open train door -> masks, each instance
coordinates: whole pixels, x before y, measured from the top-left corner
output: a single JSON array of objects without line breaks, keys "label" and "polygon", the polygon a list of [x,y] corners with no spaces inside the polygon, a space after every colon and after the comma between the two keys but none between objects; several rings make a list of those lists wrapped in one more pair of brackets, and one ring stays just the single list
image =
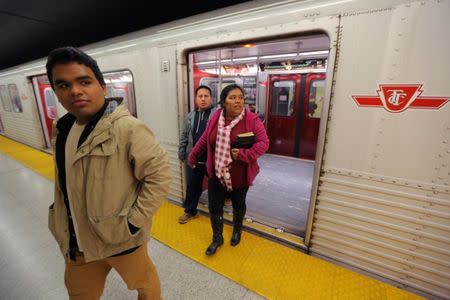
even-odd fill
[{"label": "open train door", "polygon": [[45,139],[45,143],[47,148],[51,147],[52,126],[53,122],[57,117],[57,111],[56,104],[57,98],[53,91],[46,75],[32,77],[33,87],[35,94],[43,131]]},{"label": "open train door", "polygon": [[[270,141],[268,154],[258,158],[260,171],[247,195],[246,226],[295,244],[304,242],[306,248],[310,238],[315,209],[315,200],[320,174],[330,91],[330,84],[317,83],[316,80],[327,78],[331,80],[333,70],[335,54],[334,42],[336,38],[336,28],[339,24],[339,19],[320,18],[319,24],[313,24],[314,28],[321,27],[322,32],[309,33],[310,22],[302,22],[305,34],[300,33],[298,24],[291,29],[299,35],[277,40],[266,40],[252,44],[213,45],[214,47],[191,51],[186,47],[188,61],[187,70],[189,88],[185,91],[191,95],[190,109],[193,109],[193,99],[196,83],[211,84],[217,87],[223,86],[226,80],[238,77],[242,79],[246,96],[255,90],[256,100],[245,103],[256,103],[257,111],[265,120],[264,124]],[[201,195],[199,209],[207,212],[208,197],[207,192]],[[196,68],[220,76],[216,78],[203,76],[199,78],[195,72]],[[225,218],[232,213],[232,208],[225,205]],[[321,106],[309,102],[320,98]],[[183,108],[187,97],[181,97],[180,102]],[[252,86],[244,80],[253,76]],[[249,71],[245,73],[237,73],[237,69]],[[181,78],[180,85],[186,85],[186,81]],[[184,115],[185,109],[180,109],[180,115]],[[302,137],[312,132],[312,136]]]},{"label": "open train door", "polygon": [[270,142],[269,153],[287,156],[295,156],[296,136],[296,130],[299,116],[300,88],[301,74],[290,74],[288,75],[273,75],[269,76],[269,88],[267,126],[267,132]]}]

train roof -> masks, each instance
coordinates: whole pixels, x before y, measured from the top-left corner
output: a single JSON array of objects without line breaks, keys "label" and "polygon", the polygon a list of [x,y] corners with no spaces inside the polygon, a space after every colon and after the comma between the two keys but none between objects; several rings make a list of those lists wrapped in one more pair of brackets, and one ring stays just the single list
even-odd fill
[{"label": "train roof", "polygon": [[[326,16],[348,15],[366,11],[385,9],[389,9],[399,4],[415,2],[411,0],[382,0],[378,1],[360,0],[306,0],[302,1],[290,0],[259,0],[250,1],[176,20],[121,35],[113,30],[115,36],[80,47],[94,56],[99,53],[121,51],[126,48],[137,48],[142,46],[174,44],[184,40],[223,33],[270,25],[266,21],[265,16],[275,14],[281,17],[275,22],[284,23],[290,21]],[[13,66],[2,70],[0,64],[0,76],[4,76],[36,67],[41,66],[46,54],[42,58]],[[10,47],[5,47],[7,53],[14,53]],[[55,40],[60,37],[51,35]],[[18,49],[24,44],[18,43]],[[8,57],[1,53],[0,57]],[[7,28],[0,26],[3,31]],[[117,18],[116,22],[120,22],[120,18]]]},{"label": "train roof", "polygon": [[62,2],[57,0],[32,1],[22,0],[2,1],[0,8],[0,57],[0,70],[46,56],[50,50],[58,46],[70,44],[78,47],[115,36],[120,35],[183,18],[244,2],[250,0],[236,0],[214,1],[203,0],[191,1],[160,1],[158,10],[148,6],[146,1],[133,1],[105,0],[95,1],[83,0]]}]

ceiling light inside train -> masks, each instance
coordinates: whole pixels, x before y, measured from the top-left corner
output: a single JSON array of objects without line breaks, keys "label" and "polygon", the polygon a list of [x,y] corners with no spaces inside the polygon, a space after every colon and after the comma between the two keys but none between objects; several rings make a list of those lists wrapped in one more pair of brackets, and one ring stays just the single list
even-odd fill
[{"label": "ceiling light inside train", "polygon": [[196,65],[203,65],[218,64],[219,62],[224,63],[234,62],[251,61],[255,61],[259,58],[260,59],[286,59],[298,56],[317,56],[328,55],[329,51],[328,50],[325,50],[321,51],[314,51],[295,53],[278,54],[270,55],[259,56],[243,57],[230,59],[216,60],[197,62]]},{"label": "ceiling light inside train", "polygon": [[297,53],[286,53],[288,54],[283,54],[269,55],[261,56],[258,58],[264,59],[281,58],[286,58],[293,57],[297,56]]},{"label": "ceiling light inside train", "polygon": [[320,55],[328,54],[329,52],[328,50],[324,50],[322,51],[314,51],[306,52],[302,52],[297,55],[301,56],[305,56]]},{"label": "ceiling light inside train", "polygon": [[223,60],[213,60],[209,61],[197,62],[196,65],[205,65],[214,64],[218,64],[219,62],[222,63],[232,62],[232,60],[230,59],[225,59]]},{"label": "ceiling light inside train", "polygon": [[235,58],[231,60],[234,61],[245,61],[249,60],[250,61],[255,60],[258,58],[255,56],[251,56],[253,57],[247,57]]}]

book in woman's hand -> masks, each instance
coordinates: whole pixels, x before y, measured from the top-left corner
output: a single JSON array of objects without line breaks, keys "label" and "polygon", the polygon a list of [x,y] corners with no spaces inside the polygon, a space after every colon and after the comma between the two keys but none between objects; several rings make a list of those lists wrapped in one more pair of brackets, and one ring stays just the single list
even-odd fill
[{"label": "book in woman's hand", "polygon": [[234,147],[237,148],[247,148],[245,149],[251,148],[255,140],[255,136],[253,132],[245,132],[247,133],[242,133],[237,135],[237,138],[235,144],[234,142]]}]

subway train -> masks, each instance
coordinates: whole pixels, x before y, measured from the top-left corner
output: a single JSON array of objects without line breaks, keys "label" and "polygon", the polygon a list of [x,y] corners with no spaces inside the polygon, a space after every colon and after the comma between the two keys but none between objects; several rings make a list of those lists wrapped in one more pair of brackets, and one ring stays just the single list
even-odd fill
[{"label": "subway train", "polygon": [[[268,153],[261,158],[261,173],[248,195],[248,210],[245,224],[248,229],[284,243],[302,248],[312,255],[323,258],[427,296],[450,299],[450,86],[447,81],[450,76],[450,0],[415,1],[397,0],[366,1],[362,0],[318,0],[314,1],[254,1],[153,27],[86,46],[81,48],[95,58],[104,74],[109,97],[122,97],[131,113],[149,125],[170,155],[170,164],[174,177],[170,192],[170,201],[182,205],[185,191],[184,165],[177,158],[179,135],[186,114],[194,108],[194,90],[199,85],[210,86],[215,104],[222,88],[232,82],[244,87],[246,104],[255,106],[265,125],[270,141]],[[0,71],[0,134],[38,149],[50,151],[52,122],[66,112],[53,93],[45,73],[46,58]],[[202,196],[202,210],[207,211],[206,197]]]}]

